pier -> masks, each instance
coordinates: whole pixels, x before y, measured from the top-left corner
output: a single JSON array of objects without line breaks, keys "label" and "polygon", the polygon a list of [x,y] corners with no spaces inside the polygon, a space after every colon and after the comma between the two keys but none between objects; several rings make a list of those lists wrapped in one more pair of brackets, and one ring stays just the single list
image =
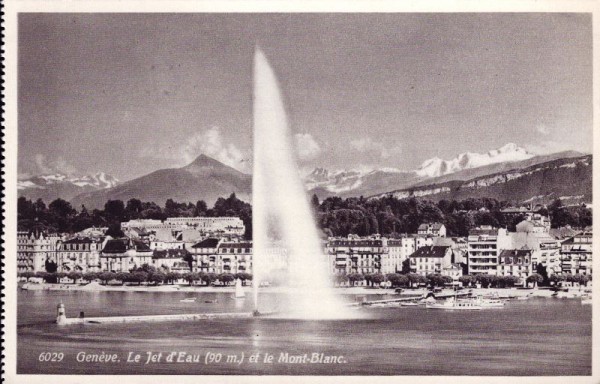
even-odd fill
[{"label": "pier", "polygon": [[[427,298],[429,296],[425,294],[419,296],[415,295],[390,299],[375,300],[369,301],[365,301],[357,303],[353,303],[352,305],[358,305],[367,306],[375,304],[381,304],[399,302],[406,302],[418,300]],[[440,299],[452,297],[463,297],[470,296],[471,294],[470,290],[466,292],[446,293],[430,294],[429,297],[432,297],[436,299]]]},{"label": "pier", "polygon": [[145,322],[191,321],[209,320],[220,319],[227,319],[250,318],[258,316],[259,314],[251,312],[219,313],[180,314],[158,315],[119,316],[99,317],[82,317],[70,318],[66,317],[64,304],[60,303],[57,308],[57,313],[56,324],[61,325],[88,324],[126,323]]}]

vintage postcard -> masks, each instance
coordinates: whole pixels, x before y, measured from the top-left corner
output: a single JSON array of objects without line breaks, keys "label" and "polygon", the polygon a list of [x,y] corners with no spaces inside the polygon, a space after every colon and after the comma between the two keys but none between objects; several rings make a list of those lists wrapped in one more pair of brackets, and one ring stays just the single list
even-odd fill
[{"label": "vintage postcard", "polygon": [[205,382],[433,382],[598,383],[597,298],[593,274],[597,260],[593,197],[598,183],[593,170],[598,103],[594,66],[596,57],[598,1],[487,3],[435,2],[425,5],[355,2],[171,2],[11,1],[5,2],[4,30],[3,219],[3,370],[8,383]]}]

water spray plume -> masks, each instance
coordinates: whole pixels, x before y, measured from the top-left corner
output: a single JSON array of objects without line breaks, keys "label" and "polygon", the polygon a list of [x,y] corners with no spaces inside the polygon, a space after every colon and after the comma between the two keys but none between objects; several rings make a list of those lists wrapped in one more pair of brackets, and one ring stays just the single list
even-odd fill
[{"label": "water spray plume", "polygon": [[292,289],[281,311],[284,316],[319,319],[351,317],[350,311],[335,294],[329,278],[327,257],[323,250],[307,196],[299,175],[292,144],[292,137],[276,76],[263,52],[257,47],[255,51],[254,62],[253,122],[254,126],[253,193],[253,251],[254,297],[256,309],[258,311],[258,289],[260,282],[264,279],[269,268],[264,261],[268,246],[271,241],[269,226],[274,224],[288,253],[289,284]]}]

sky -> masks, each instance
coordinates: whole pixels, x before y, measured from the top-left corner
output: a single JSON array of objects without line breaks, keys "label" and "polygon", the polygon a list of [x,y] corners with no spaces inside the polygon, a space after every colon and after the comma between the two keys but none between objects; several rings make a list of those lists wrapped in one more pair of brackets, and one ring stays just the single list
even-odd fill
[{"label": "sky", "polygon": [[404,170],[416,169],[424,160],[434,157],[449,159],[463,152],[484,152],[513,142],[536,154],[563,150],[592,151],[592,25],[591,14],[446,14],[21,14],[19,18],[19,172],[21,177],[58,172],[76,175],[103,171],[125,181],[162,168],[183,166],[202,153],[251,174],[252,142],[252,55],[257,44],[264,51],[278,76],[295,141],[300,165],[305,171],[317,166],[336,169],[393,167]]}]

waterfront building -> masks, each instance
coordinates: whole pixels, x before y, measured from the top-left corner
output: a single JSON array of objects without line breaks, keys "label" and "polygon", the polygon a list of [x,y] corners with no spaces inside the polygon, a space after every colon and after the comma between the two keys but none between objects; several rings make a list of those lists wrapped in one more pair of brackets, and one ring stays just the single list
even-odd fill
[{"label": "waterfront building", "polygon": [[162,250],[154,250],[152,254],[152,265],[166,272],[168,271],[172,272],[185,273],[191,272],[191,268],[190,266],[192,259],[192,255],[187,249],[166,249]]},{"label": "waterfront building", "polygon": [[532,257],[533,251],[530,249],[505,249],[500,252],[498,275],[503,276],[515,276],[521,278],[523,281],[534,272],[534,267],[532,263]]},{"label": "waterfront building", "polygon": [[572,237],[566,240],[561,243],[561,269],[563,273],[590,275],[592,274],[592,232],[583,232]]},{"label": "waterfront building", "polygon": [[517,225],[517,233],[510,233],[512,244],[511,249],[529,249],[533,252],[531,256],[532,270],[536,272],[539,264],[546,268],[546,272],[550,275],[561,273],[560,258],[560,242],[550,235],[548,226],[541,231],[539,224],[531,225],[524,223],[528,225]]},{"label": "waterfront building", "polygon": [[491,226],[480,226],[470,231],[467,240],[468,244],[467,255],[468,274],[488,274],[497,275],[499,262],[498,258],[499,254],[502,249],[510,249],[512,246],[511,238],[505,228],[494,228]]},{"label": "waterfront building", "polygon": [[457,284],[459,282],[459,278],[463,275],[463,271],[462,266],[458,263],[454,262],[449,266],[443,267],[440,275],[447,276],[451,278],[452,278],[454,284]]},{"label": "waterfront building", "polygon": [[192,253],[193,257],[192,268],[193,272],[207,272],[217,273],[216,260],[217,259],[218,247],[220,240],[216,238],[207,238],[192,246]]},{"label": "waterfront building", "polygon": [[252,243],[248,241],[233,242],[222,239],[212,238],[208,238],[192,246],[192,257],[193,255],[192,270],[195,272],[210,272],[218,274],[225,273],[252,273]]},{"label": "waterfront building", "polygon": [[427,223],[421,224],[418,228],[417,234],[422,236],[445,237],[446,235],[446,228],[444,224],[439,223]]},{"label": "waterfront building", "polygon": [[102,271],[121,272],[129,272],[145,264],[152,265],[152,261],[153,251],[144,243],[138,240],[126,238],[120,239],[111,239],[106,242],[100,256],[101,267]]},{"label": "waterfront building", "polygon": [[452,248],[449,246],[429,246],[417,249],[414,253],[409,256],[411,272],[426,276],[430,274],[441,274],[443,270],[452,267]]},{"label": "waterfront building", "polygon": [[41,272],[46,271],[46,262],[56,263],[56,258],[57,244],[62,238],[57,234],[50,234],[43,232],[35,232],[19,231],[17,234],[17,268],[18,272]]},{"label": "waterfront building", "polygon": [[411,236],[402,236],[400,237],[387,239],[387,253],[383,253],[382,258],[382,273],[385,274],[394,273],[402,271],[402,266],[404,261],[407,260],[410,255],[416,251],[416,238]]},{"label": "waterfront building", "polygon": [[353,273],[365,274],[382,273],[382,256],[388,253],[387,246],[387,239],[382,238],[378,235],[362,238],[356,235],[348,235],[348,238],[330,238],[327,247],[328,254],[330,259],[331,272],[336,275],[341,275]]},{"label": "waterfront building", "polygon": [[219,244],[217,257],[216,261],[217,273],[252,273],[252,243],[247,241],[237,242],[224,241]]},{"label": "waterfront building", "polygon": [[100,254],[106,243],[111,237],[104,236],[99,238],[81,237],[77,237],[57,243],[57,263],[58,271],[63,272],[70,272],[75,271],[84,273],[87,272],[97,272],[101,271]]}]

